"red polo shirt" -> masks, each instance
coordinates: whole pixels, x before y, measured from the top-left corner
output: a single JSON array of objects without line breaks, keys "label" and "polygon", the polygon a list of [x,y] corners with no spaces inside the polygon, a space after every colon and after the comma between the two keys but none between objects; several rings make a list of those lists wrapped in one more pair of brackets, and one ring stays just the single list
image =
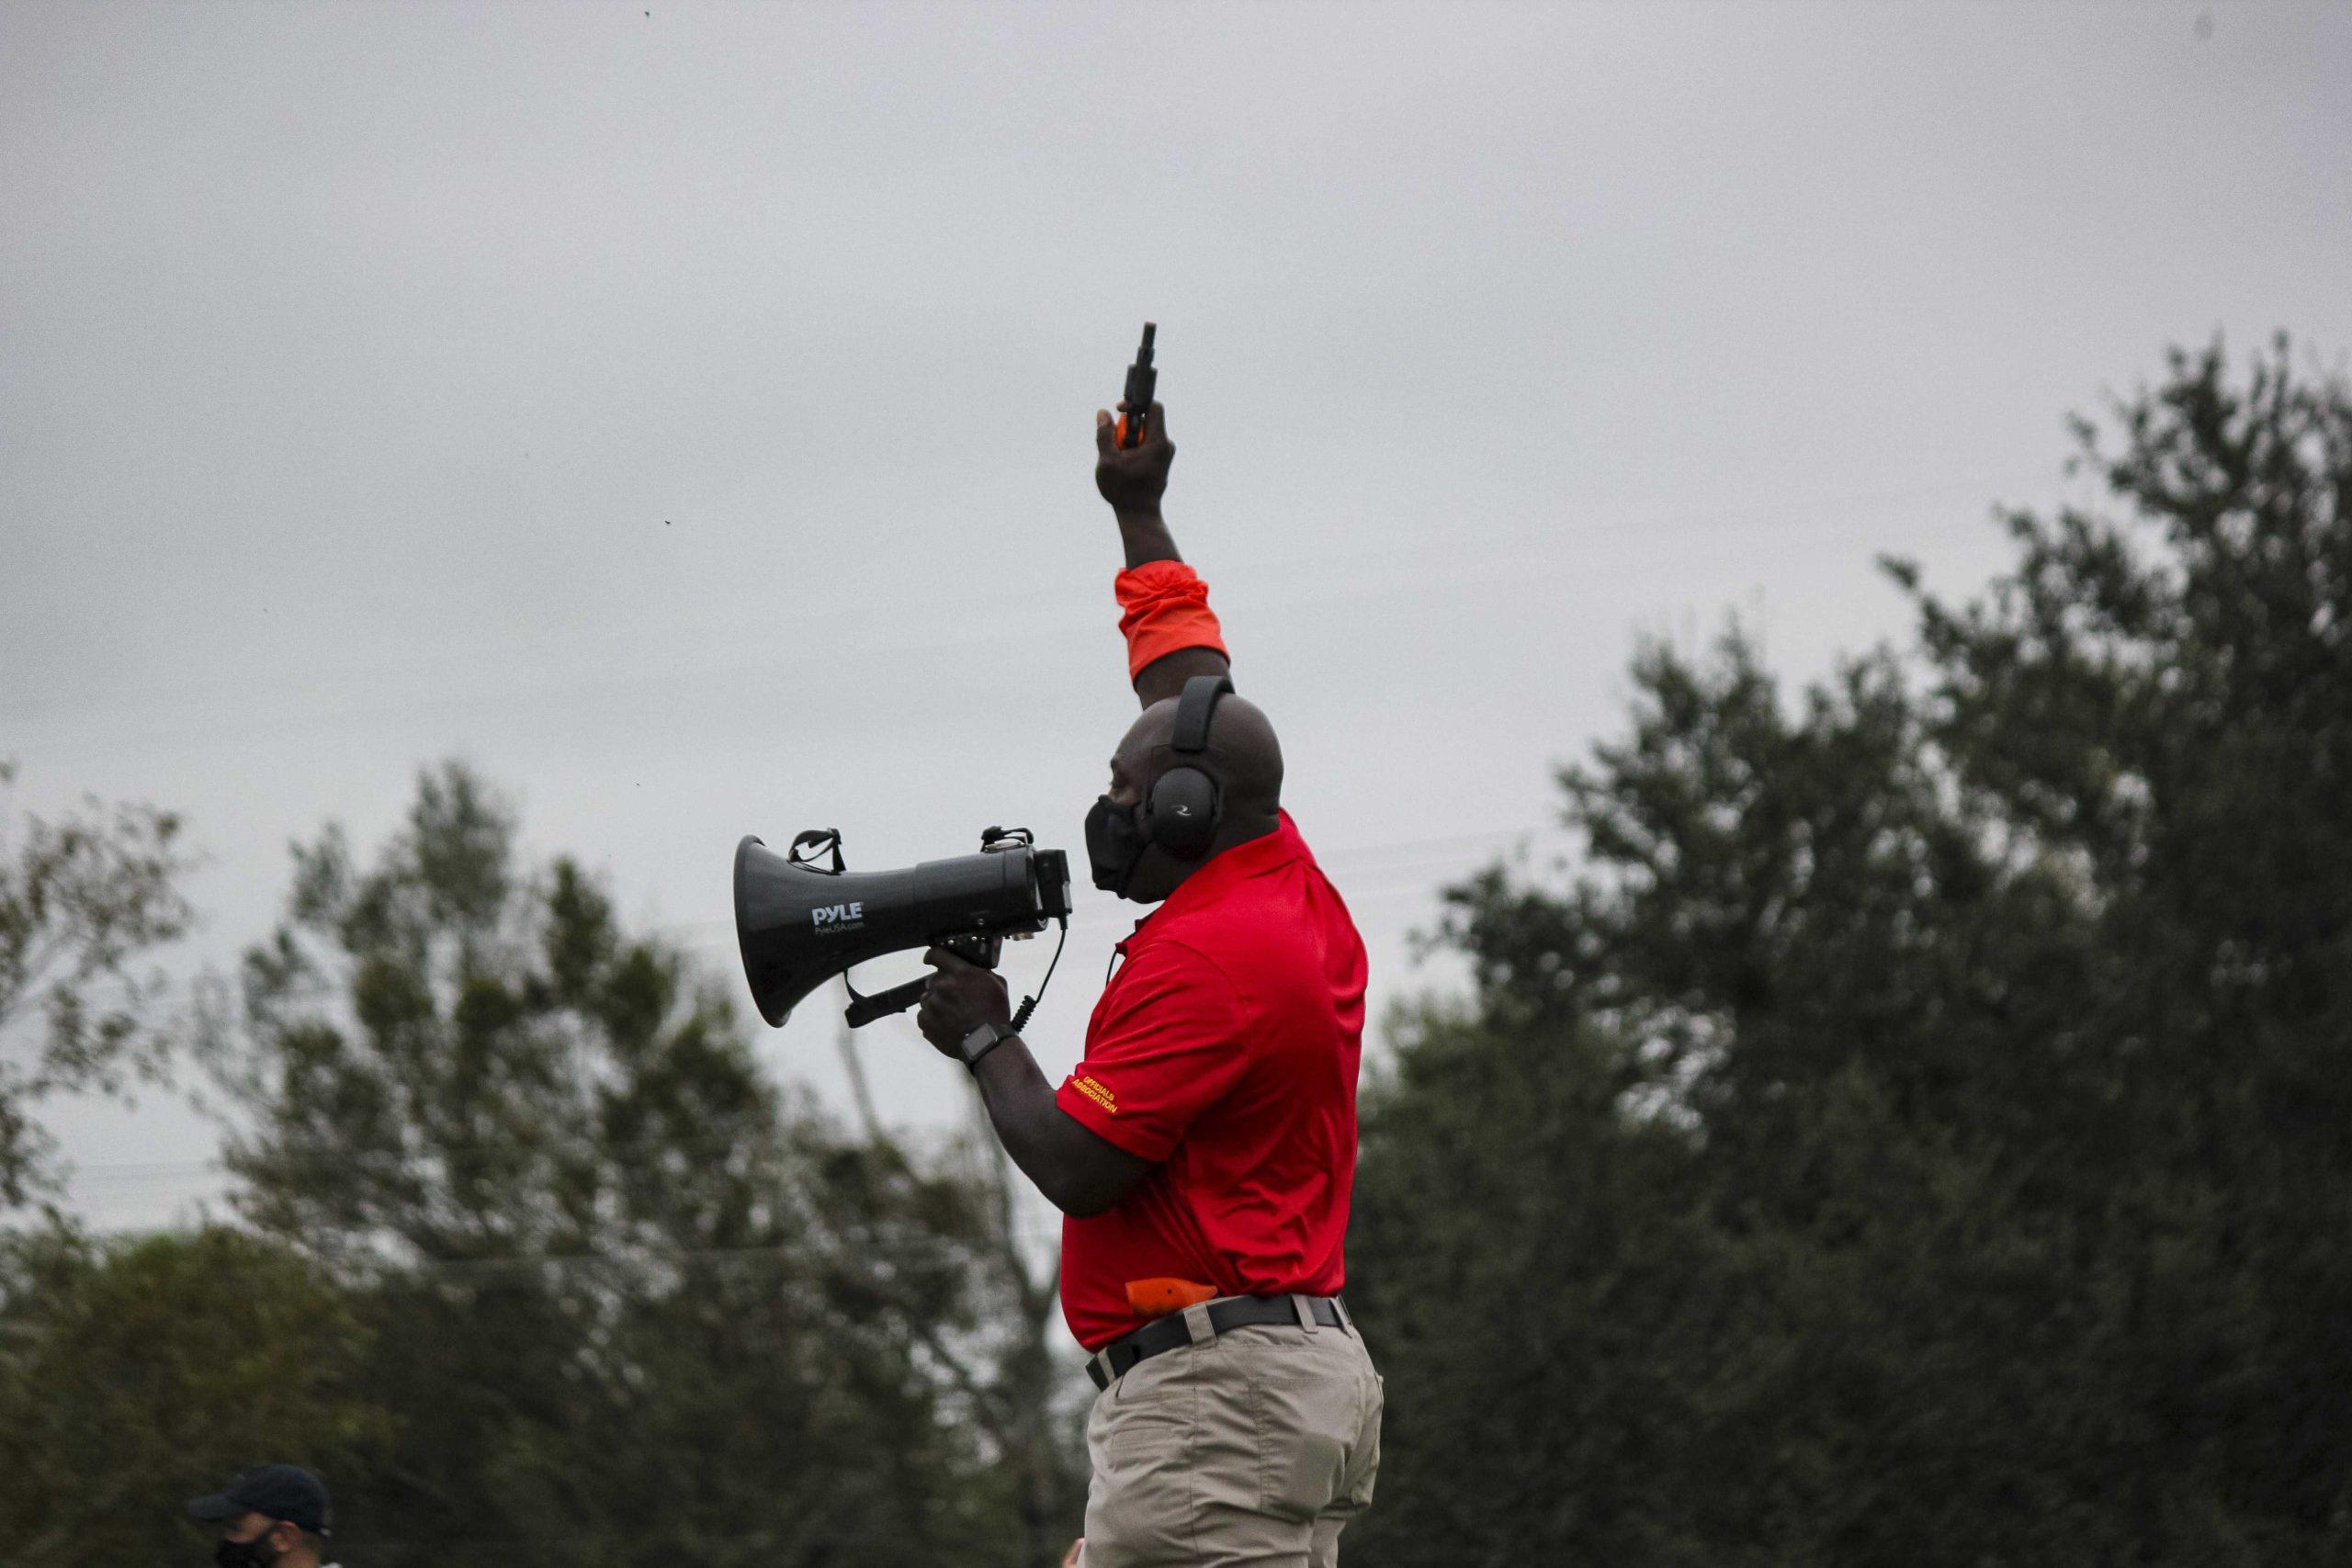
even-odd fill
[{"label": "red polo shirt", "polygon": [[1277,831],[1219,853],[1193,874],[1119,946],[1125,962],[1107,986],[1089,1024],[1084,1056],[1057,1094],[1058,1107],[1111,1143],[1157,1165],[1115,1207],[1099,1216],[1064,1221],[1061,1301],[1071,1333],[1091,1351],[1141,1325],[1126,1297],[1128,1281],[1169,1278],[1198,1281],[1223,1294],[1337,1293],[1344,1284],[1343,1247],[1357,1147],[1356,1097],[1366,971],[1364,948],[1346,909],[1285,813]]}]

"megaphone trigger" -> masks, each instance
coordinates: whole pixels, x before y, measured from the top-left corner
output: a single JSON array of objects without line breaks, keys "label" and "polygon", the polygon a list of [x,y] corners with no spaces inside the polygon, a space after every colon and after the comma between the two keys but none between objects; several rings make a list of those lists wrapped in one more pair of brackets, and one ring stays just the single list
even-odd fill
[{"label": "megaphone trigger", "polygon": [[[878,1018],[899,1012],[919,1005],[931,980],[927,976],[865,996],[855,990],[845,968],[841,978],[852,1003],[843,1014],[850,1027],[857,1028]],[[1001,957],[1001,941],[994,936],[963,935],[945,937],[935,944],[978,966],[993,970]]]},{"label": "megaphone trigger", "polygon": [[[844,1016],[849,1028],[859,1028],[879,1018],[906,1010],[920,1004],[929,985],[928,977],[905,983],[885,991],[861,996],[851,989],[853,1000]],[[847,989],[847,978],[844,973],[844,985]]]}]

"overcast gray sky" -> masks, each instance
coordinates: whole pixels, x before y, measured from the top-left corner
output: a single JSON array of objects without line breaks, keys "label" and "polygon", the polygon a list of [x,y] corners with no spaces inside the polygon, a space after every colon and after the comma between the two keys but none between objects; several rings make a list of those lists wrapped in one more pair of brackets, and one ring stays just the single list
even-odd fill
[{"label": "overcast gray sky", "polygon": [[[1376,1001],[1454,979],[1407,958],[1440,886],[1520,840],[1548,849],[1552,768],[1620,724],[1627,652],[1642,633],[1704,636],[1737,611],[1795,676],[1906,626],[1873,555],[1914,554],[1939,589],[1965,590],[2006,558],[1988,508],[2062,498],[2063,415],[2159,372],[2165,345],[2290,331],[2333,365],[2352,348],[2352,6],[761,6],[635,1],[618,6],[0,6],[0,748],[22,764],[17,808],[54,814],[86,791],[180,808],[212,863],[192,886],[207,924],[178,962],[226,964],[274,918],[291,840],[340,818],[365,847],[392,829],[422,762],[464,756],[514,793],[536,851],[573,850],[607,872],[625,909],[734,967],[727,872],[737,836],[837,824],[864,867],[967,852],[989,822],[1023,822],[1069,851],[1130,707],[1108,593],[1117,540],[1091,485],[1091,411],[1114,398],[1141,320],[1155,319],[1177,460],[1169,516],[1216,592],[1243,686],[1283,727],[1294,812],[1354,907],[1374,955]],[[108,1225],[168,1219],[214,1188],[209,1124],[152,1095],[138,1111],[64,1109],[77,1207]],[[1070,1060],[1121,918],[1092,892],[1033,1035],[1050,1072]],[[953,1073],[899,1023],[870,1030],[870,1059],[898,1115],[933,1123],[957,1106]],[[837,1096],[827,1004],[758,1042],[778,1076]]]}]

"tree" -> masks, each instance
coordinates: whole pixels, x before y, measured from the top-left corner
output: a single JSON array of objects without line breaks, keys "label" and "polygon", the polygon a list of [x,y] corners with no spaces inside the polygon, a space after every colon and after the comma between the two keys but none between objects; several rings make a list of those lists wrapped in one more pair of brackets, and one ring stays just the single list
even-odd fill
[{"label": "tree", "polygon": [[368,1342],[353,1303],[318,1269],[287,1248],[228,1230],[208,1229],[186,1235],[96,1242],[71,1232],[45,1230],[11,1236],[0,1259],[0,1523],[12,1562],[81,1561],[207,1562],[211,1547],[185,1516],[184,1504],[252,1464],[289,1460],[334,1473],[388,1419],[352,1393]]},{"label": "tree", "polygon": [[2128,523],[2070,511],[2052,522],[2013,517],[2023,559],[1988,604],[1956,608],[1921,598],[1937,738],[1960,761],[1967,785],[2076,870],[2092,929],[2070,1026],[2100,1066],[2098,1113],[2075,1112],[2089,1179],[2121,1252],[2122,1379],[2141,1392],[2151,1452],[2125,1496],[2145,1530],[2185,1559],[2204,1540],[2236,1555],[2342,1557],[2352,1532],[2352,393],[2341,378],[2299,379],[2283,338],[2238,386],[2219,350],[2174,356],[2170,381],[2116,411],[2115,438],[2078,424],[2084,463],[2131,510]]},{"label": "tree", "polygon": [[1354,1292],[1387,1368],[1394,1420],[1366,1555],[1380,1562],[2120,1561],[2189,1563],[2338,1561],[2352,1543],[2352,816],[2342,806],[2352,768],[2352,397],[2339,379],[2298,380],[2282,344],[2234,384],[2219,349],[2174,358],[2170,378],[2077,434],[2120,514],[2011,515],[2020,559],[1976,603],[1948,606],[1894,562],[1921,616],[1916,649],[1856,657],[1792,705],[1736,633],[1703,657],[1645,649],[1631,732],[1561,778],[1585,863],[1563,885],[1498,867],[1453,893],[1445,932],[1475,963],[1473,1004],[1406,1015],[1396,1070],[1368,1096]]},{"label": "tree", "polygon": [[[1076,1398],[1088,1386],[1055,1357],[1053,1336],[1058,1333],[1057,1259],[1038,1258],[1023,1242],[1018,1218],[1023,1189],[975,1085],[967,1081],[970,1129],[947,1150],[945,1168],[981,1197],[985,1223],[972,1252],[969,1280],[978,1332],[934,1347],[962,1401],[961,1414],[990,1465],[1019,1529],[1020,1561],[1031,1568],[1057,1568],[1084,1511],[1088,1474],[1076,1436],[1083,1422]],[[836,1038],[863,1127],[872,1146],[906,1157],[877,1115],[854,1037],[845,1027]]]},{"label": "tree", "polygon": [[[53,1145],[34,1120],[38,1105],[55,1095],[77,1092],[124,1093],[135,1083],[159,1080],[168,1055],[169,1036],[153,1017],[163,981],[135,965],[144,955],[185,934],[192,914],[177,886],[195,863],[180,843],[182,823],[175,815],[143,805],[107,806],[90,798],[80,811],[55,824],[27,815],[19,841],[0,814],[0,1210],[17,1208],[54,1187]],[[15,765],[0,761],[0,793],[13,784]]]},{"label": "tree", "polygon": [[626,936],[595,881],[566,859],[534,872],[518,863],[514,815],[472,773],[454,764],[424,775],[406,828],[363,873],[334,829],[299,852],[287,925],[245,960],[240,1013],[216,1020],[211,1055],[253,1123],[231,1146],[242,1212],[262,1233],[296,1243],[368,1292],[376,1346],[365,1388],[401,1418],[397,1439],[367,1454],[346,1495],[352,1550],[376,1562],[808,1563],[864,1559],[1016,1562],[1012,1516],[966,1427],[955,1353],[981,1326],[971,1283],[988,1221],[973,1187],[885,1145],[852,1139],[764,1083],[725,998],[658,940]]}]

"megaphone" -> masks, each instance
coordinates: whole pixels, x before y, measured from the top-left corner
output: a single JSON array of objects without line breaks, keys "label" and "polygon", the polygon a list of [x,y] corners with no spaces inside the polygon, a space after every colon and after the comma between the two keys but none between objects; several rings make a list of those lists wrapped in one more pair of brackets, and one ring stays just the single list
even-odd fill
[{"label": "megaphone", "polygon": [[[772,1026],[782,1026],[795,1006],[826,980],[863,962],[902,949],[946,946],[976,964],[995,967],[1002,939],[1034,936],[1052,919],[1066,923],[1071,906],[1067,856],[1060,851],[1036,850],[1027,830],[989,828],[978,854],[925,862],[902,870],[852,874],[843,869],[839,830],[819,829],[799,833],[781,857],[752,835],[741,840],[734,861],[733,889],[737,931],[747,979],[760,1015]],[[851,987],[847,1022],[854,1028],[920,1001],[927,977],[862,998]],[[830,850],[831,867],[816,863]]]}]

